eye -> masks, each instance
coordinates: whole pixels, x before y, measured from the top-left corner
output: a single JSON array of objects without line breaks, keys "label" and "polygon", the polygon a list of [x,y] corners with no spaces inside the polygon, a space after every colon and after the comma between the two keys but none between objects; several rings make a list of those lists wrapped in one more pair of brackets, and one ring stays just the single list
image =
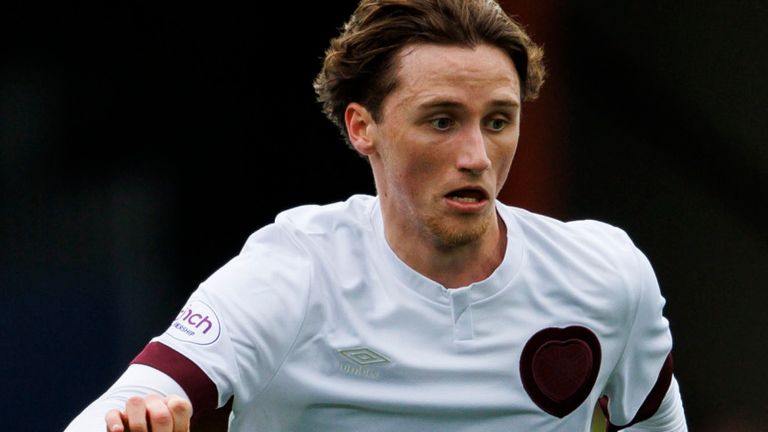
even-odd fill
[{"label": "eye", "polygon": [[453,119],[446,117],[440,117],[430,121],[430,125],[434,128],[438,130],[443,131],[447,130],[456,124]]},{"label": "eye", "polygon": [[492,118],[494,119],[490,119],[487,123],[487,127],[492,130],[497,132],[503,130],[509,123],[510,122],[505,119],[501,118]]}]

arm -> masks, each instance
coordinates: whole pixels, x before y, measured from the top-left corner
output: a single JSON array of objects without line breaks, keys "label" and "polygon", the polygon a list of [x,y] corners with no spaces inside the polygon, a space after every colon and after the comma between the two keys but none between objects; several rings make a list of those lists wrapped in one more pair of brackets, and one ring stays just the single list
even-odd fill
[{"label": "arm", "polygon": [[629,279],[639,281],[638,289],[635,293],[635,308],[627,341],[622,356],[616,366],[606,388],[607,401],[601,403],[604,412],[610,423],[607,431],[660,432],[687,432],[687,427],[678,384],[673,375],[672,340],[669,324],[663,314],[665,300],[660,291],[659,286],[649,260],[638,250],[634,250],[637,261],[637,272]]},{"label": "arm", "polygon": [[[189,427],[189,420],[192,414],[192,407],[184,390],[169,376],[153,368],[133,363],[126,371],[102,396],[90,405],[70,423],[65,432],[85,432],[109,430],[115,432],[136,430],[146,431],[146,419],[149,418],[154,431],[187,431]],[[124,428],[127,422],[133,428]],[[110,424],[107,430],[107,418]]]},{"label": "arm", "polygon": [[654,416],[631,427],[623,430],[629,432],[686,432],[688,431],[679,388],[677,381],[673,378],[669,389],[658,410]]},{"label": "arm", "polygon": [[[206,280],[190,298],[166,332],[152,340],[134,360],[125,375],[106,393],[83,412],[66,431],[106,431],[105,416],[112,409],[123,410],[128,402],[132,412],[157,406],[157,401],[146,396],[157,394],[163,398],[175,394],[189,401],[196,412],[191,424],[224,424],[231,402],[238,388],[258,389],[270,380],[289,351],[303,322],[309,290],[308,271],[301,271],[302,267],[311,265],[311,261],[298,251],[284,229],[272,225],[254,234],[240,254]],[[144,397],[144,407],[133,407],[141,402],[131,396]],[[117,423],[116,415],[125,416],[112,412],[110,420]]]}]

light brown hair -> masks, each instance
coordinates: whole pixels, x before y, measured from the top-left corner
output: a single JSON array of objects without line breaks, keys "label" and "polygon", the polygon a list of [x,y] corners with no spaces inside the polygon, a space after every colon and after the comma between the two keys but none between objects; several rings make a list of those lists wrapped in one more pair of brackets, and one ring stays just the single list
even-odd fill
[{"label": "light brown hair", "polygon": [[544,79],[543,50],[532,42],[520,24],[507,15],[494,0],[362,0],[339,35],[330,41],[322,68],[314,81],[314,88],[325,113],[338,127],[348,143],[343,113],[350,102],[358,102],[372,113],[374,120],[379,121],[381,106],[385,98],[397,85],[394,60],[403,46],[420,43],[473,47],[484,43],[500,48],[510,56],[519,74],[522,100],[535,99]]}]

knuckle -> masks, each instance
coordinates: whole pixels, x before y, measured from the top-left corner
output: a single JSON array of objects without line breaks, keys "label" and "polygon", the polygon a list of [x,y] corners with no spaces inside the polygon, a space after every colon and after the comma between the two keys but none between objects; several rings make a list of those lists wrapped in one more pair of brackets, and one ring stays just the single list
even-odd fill
[{"label": "knuckle", "polygon": [[147,402],[151,402],[158,401],[162,400],[161,396],[156,394],[150,394],[144,397],[144,398]]},{"label": "knuckle", "polygon": [[114,409],[107,412],[105,416],[105,421],[109,429],[110,430],[114,430],[115,427],[123,424],[121,416],[119,410]]},{"label": "knuckle", "polygon": [[173,418],[171,414],[168,410],[158,410],[154,412],[150,415],[151,421],[154,425],[163,426],[171,425],[173,422]]},{"label": "knuckle", "polygon": [[185,399],[181,398],[173,398],[168,402],[168,406],[175,414],[184,414],[191,411],[192,408],[190,402]]},{"label": "knuckle", "polygon": [[132,396],[127,400],[126,405],[135,406],[133,407],[143,406],[145,403],[144,398],[140,396]]}]

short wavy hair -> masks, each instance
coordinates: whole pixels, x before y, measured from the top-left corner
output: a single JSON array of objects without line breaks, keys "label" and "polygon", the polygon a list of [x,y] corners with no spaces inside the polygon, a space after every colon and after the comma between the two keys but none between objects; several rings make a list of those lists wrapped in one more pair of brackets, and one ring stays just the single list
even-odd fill
[{"label": "short wavy hair", "polygon": [[380,120],[382,102],[397,86],[395,63],[397,55],[405,45],[420,43],[473,47],[482,44],[488,44],[499,48],[509,55],[519,75],[522,100],[535,99],[544,80],[543,50],[532,41],[521,25],[505,13],[495,0],[362,0],[338,36],[330,41],[321,70],[314,80],[315,91],[326,115],[339,129],[345,141],[349,144],[344,118],[346,107],[354,101],[368,108],[376,122]]}]

